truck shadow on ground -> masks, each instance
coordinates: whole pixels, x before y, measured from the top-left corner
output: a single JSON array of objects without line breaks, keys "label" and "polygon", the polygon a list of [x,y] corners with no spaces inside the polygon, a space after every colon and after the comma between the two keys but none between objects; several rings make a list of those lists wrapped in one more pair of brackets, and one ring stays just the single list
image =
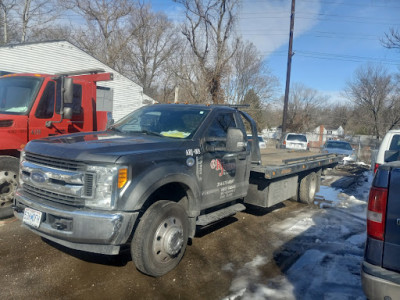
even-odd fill
[{"label": "truck shadow on ground", "polygon": [[[238,222],[237,217],[233,216],[228,217],[206,226],[197,228],[195,237],[200,238],[207,235],[211,233],[219,230],[231,224]],[[242,211],[244,213],[256,216],[263,216],[277,209],[285,207],[285,204],[279,203],[269,208],[261,208],[250,204],[246,204],[246,210]]]},{"label": "truck shadow on ground", "polygon": [[[210,234],[213,232],[217,231],[229,225],[237,222],[238,220],[235,216],[232,216],[225,218],[209,225],[208,225],[201,227],[197,227],[196,230],[195,238],[200,238]],[[189,240],[188,245],[191,245],[191,240]]]},{"label": "truck shadow on ground", "polygon": [[132,260],[130,252],[128,247],[121,249],[120,255],[109,255],[93,253],[72,249],[56,243],[44,238],[41,238],[44,242],[60,251],[86,262],[110,266],[123,267],[128,264]]},{"label": "truck shadow on ground", "polygon": [[286,206],[283,202],[276,204],[271,207],[267,208],[263,208],[249,204],[246,204],[246,210],[243,212],[249,214],[256,216],[263,216],[274,211],[275,210],[286,207]]}]

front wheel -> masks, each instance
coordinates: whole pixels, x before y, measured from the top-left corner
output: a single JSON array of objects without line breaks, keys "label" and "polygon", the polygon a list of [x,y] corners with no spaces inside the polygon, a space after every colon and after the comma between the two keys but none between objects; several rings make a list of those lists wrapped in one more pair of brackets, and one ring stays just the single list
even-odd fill
[{"label": "front wheel", "polygon": [[188,239],[188,230],[189,226],[187,214],[182,206],[174,202],[163,200],[152,204],[143,215],[135,231],[131,245],[131,252],[132,258],[137,268],[144,273],[156,277],[164,275],[176,267],[184,255]]},{"label": "front wheel", "polygon": [[13,201],[18,184],[19,162],[17,158],[9,156],[0,157],[0,219],[11,217],[13,215],[13,211],[12,207]]}]

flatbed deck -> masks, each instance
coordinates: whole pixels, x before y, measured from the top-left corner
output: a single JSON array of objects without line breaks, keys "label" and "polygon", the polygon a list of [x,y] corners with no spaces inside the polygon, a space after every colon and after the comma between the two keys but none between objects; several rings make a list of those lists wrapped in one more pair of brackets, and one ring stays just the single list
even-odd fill
[{"label": "flatbed deck", "polygon": [[260,148],[262,165],[265,166],[280,166],[284,164],[286,160],[291,159],[298,159],[300,158],[312,156],[320,154],[320,153],[309,151],[300,151],[283,149],[267,148],[265,149],[261,149]]},{"label": "flatbed deck", "polygon": [[327,167],[336,165],[342,158],[340,155],[332,154],[324,154],[308,151],[299,151],[280,149],[266,148],[268,149],[261,149],[261,164],[252,164],[251,168],[251,172],[262,173],[265,179],[273,179],[298,173],[315,168]]}]

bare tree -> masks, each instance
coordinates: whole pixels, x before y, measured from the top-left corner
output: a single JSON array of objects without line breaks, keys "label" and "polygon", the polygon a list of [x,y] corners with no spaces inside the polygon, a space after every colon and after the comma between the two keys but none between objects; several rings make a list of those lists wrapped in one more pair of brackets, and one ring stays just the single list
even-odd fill
[{"label": "bare tree", "polygon": [[[319,123],[332,128],[337,128],[341,126],[346,129],[348,127],[349,121],[353,118],[353,114],[354,108],[347,104],[343,103],[335,104],[323,107],[320,112],[318,121]],[[331,103],[334,101],[330,101]]]},{"label": "bare tree", "polygon": [[225,82],[225,93],[229,103],[236,104],[242,104],[246,96],[250,90],[257,95],[262,104],[272,100],[279,86],[279,81],[270,71],[254,45],[248,42],[246,43],[240,42],[236,51],[231,60],[231,64],[230,71]]},{"label": "bare tree", "polygon": [[391,95],[394,89],[394,86],[392,81],[392,77],[385,68],[380,65],[376,65],[368,64],[357,69],[354,76],[353,80],[346,83],[345,94],[350,101],[358,108],[363,110],[366,114],[365,119],[368,124],[370,124],[371,132],[379,139],[383,130],[383,113],[389,105]]},{"label": "bare tree", "polygon": [[236,51],[238,44],[238,39],[233,39],[234,28],[236,17],[236,11],[239,0],[173,0],[183,5],[185,10],[186,21],[182,28],[182,32],[188,41],[195,56],[198,62],[202,77],[201,79],[207,87],[207,89],[213,103],[224,103],[221,83],[227,71],[228,63]]},{"label": "bare tree", "polygon": [[0,25],[2,29],[2,40],[0,44],[6,44],[9,42],[10,38],[10,23],[9,23],[11,18],[10,14],[16,6],[16,0],[0,0]]},{"label": "bare tree", "polygon": [[381,41],[384,47],[391,49],[396,48],[396,49],[400,49],[400,32],[399,30],[394,28],[390,28],[388,33],[385,33],[385,35],[383,39],[381,39]]},{"label": "bare tree", "polygon": [[292,131],[299,132],[304,132],[309,130],[313,128],[318,125],[318,113],[323,106],[326,104],[327,98],[319,94],[315,89],[309,88],[304,85],[299,83],[294,83],[291,88],[291,92],[289,102],[288,111],[287,128]]},{"label": "bare tree", "polygon": [[30,30],[34,29],[37,31],[51,25],[58,17],[60,15],[60,11],[59,6],[56,5],[56,1],[52,0],[17,0],[17,13],[21,21],[19,25],[20,33],[20,42],[25,42],[27,41]]},{"label": "bare tree", "polygon": [[127,74],[131,74],[134,79],[142,86],[145,93],[154,97],[156,94],[157,84],[161,84],[160,80],[167,80],[171,78],[172,74],[168,62],[175,55],[180,55],[180,49],[182,42],[182,38],[178,36],[178,31],[172,22],[168,20],[165,14],[159,13],[153,13],[148,6],[143,6],[131,14],[130,21],[131,28],[136,29],[127,44],[124,60]]},{"label": "bare tree", "polygon": [[134,30],[128,26],[128,20],[135,7],[134,3],[129,0],[117,0],[113,1],[95,0],[67,0],[60,3],[66,7],[74,11],[83,17],[86,21],[87,27],[78,30],[74,37],[74,41],[81,47],[100,60],[111,67],[120,71],[118,67],[118,63],[127,44],[130,40],[134,32]]}]

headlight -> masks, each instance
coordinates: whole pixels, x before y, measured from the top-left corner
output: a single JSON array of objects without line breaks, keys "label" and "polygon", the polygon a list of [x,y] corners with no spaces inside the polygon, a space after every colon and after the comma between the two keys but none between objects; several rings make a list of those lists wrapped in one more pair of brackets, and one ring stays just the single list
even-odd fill
[{"label": "headlight", "polygon": [[25,157],[26,155],[24,150],[23,149],[20,153],[20,158],[19,175],[19,184],[21,187],[23,183],[23,179],[24,177],[22,173],[22,167],[21,169],[22,164],[25,160]]},{"label": "headlight", "polygon": [[118,167],[114,166],[110,167],[98,166],[89,166],[87,171],[95,173],[94,191],[93,198],[85,200],[85,205],[89,207],[96,208],[105,209],[110,208],[114,206],[119,193],[126,185],[128,181],[128,172],[126,167]]}]

